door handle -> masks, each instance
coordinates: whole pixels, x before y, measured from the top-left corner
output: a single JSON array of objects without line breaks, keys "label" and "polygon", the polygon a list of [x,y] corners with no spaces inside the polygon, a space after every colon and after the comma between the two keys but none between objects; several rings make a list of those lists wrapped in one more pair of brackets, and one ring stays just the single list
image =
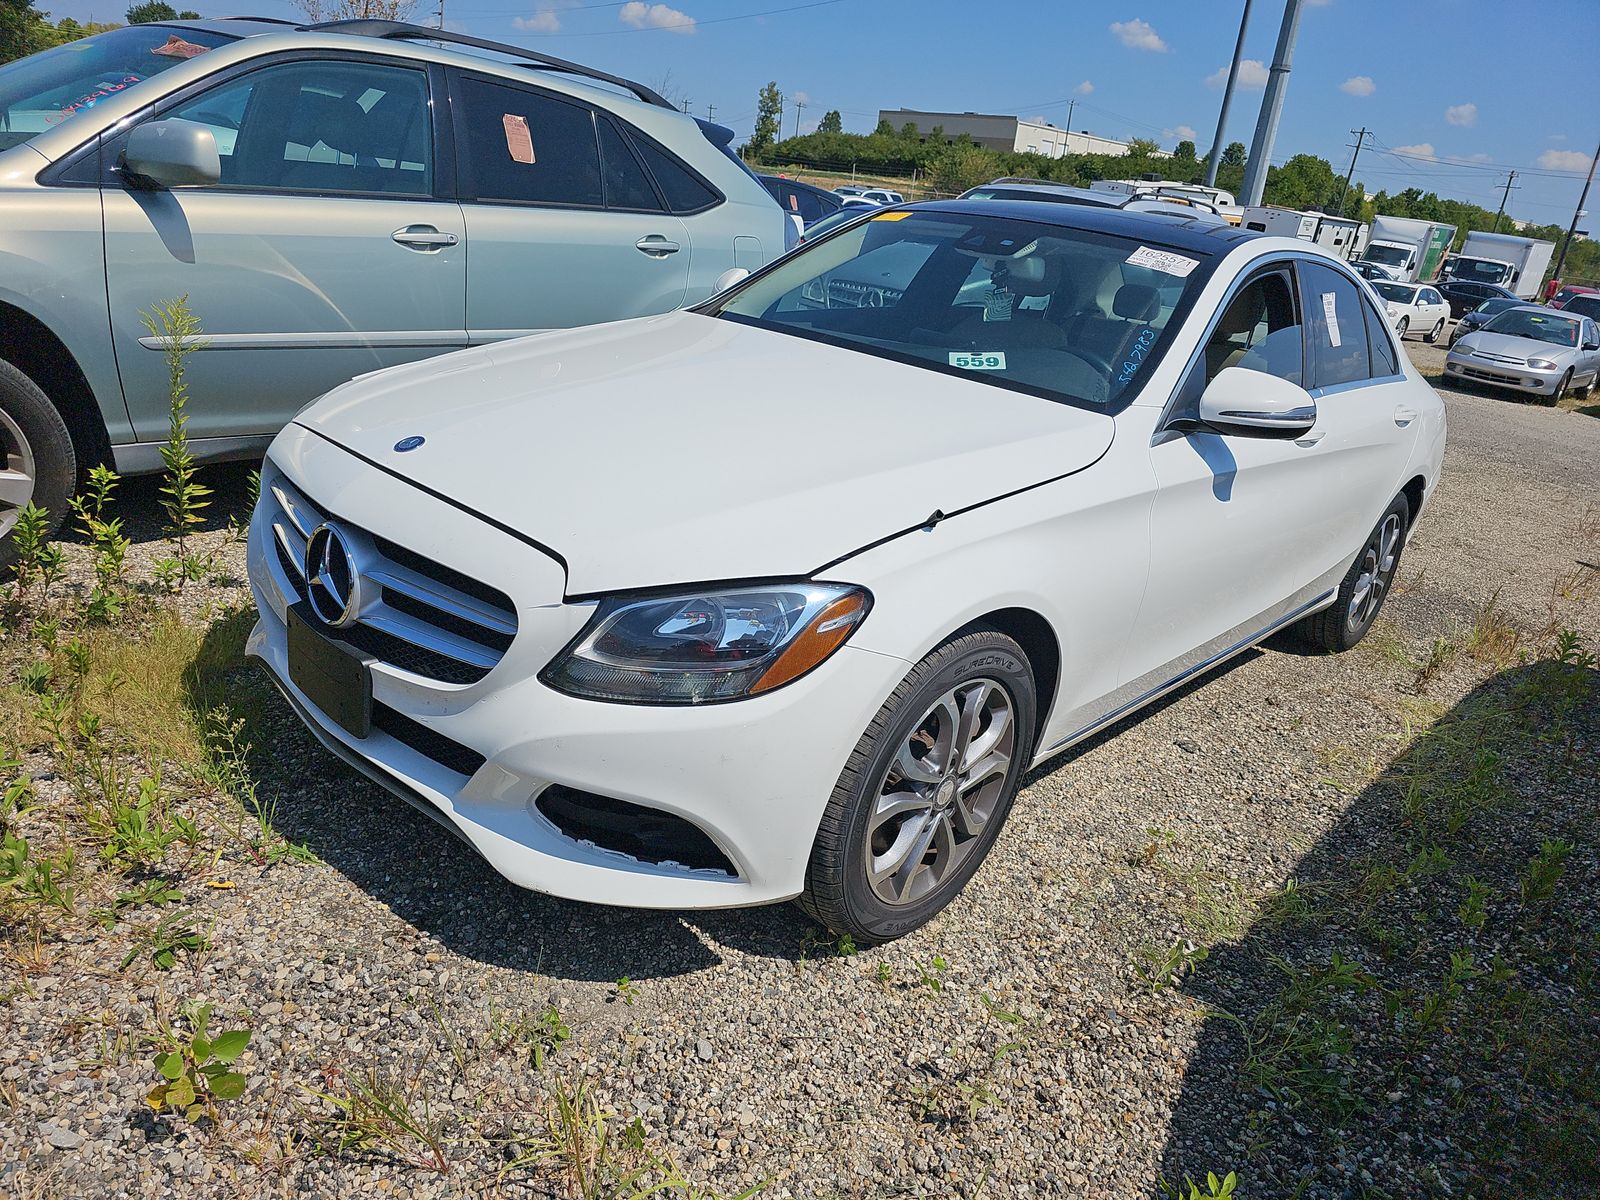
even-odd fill
[{"label": "door handle", "polygon": [[678,242],[670,240],[659,234],[653,234],[640,238],[635,244],[637,249],[649,255],[658,257],[678,252],[681,248]]},{"label": "door handle", "polygon": [[1326,431],[1322,429],[1313,429],[1301,437],[1295,440],[1295,445],[1303,447],[1309,447],[1313,446],[1322,440],[1325,436]]},{"label": "door handle", "polygon": [[1419,416],[1418,411],[1407,406],[1398,406],[1393,415],[1394,423],[1398,426],[1404,428]]},{"label": "door handle", "polygon": [[458,236],[452,233],[442,232],[430,225],[413,225],[397,229],[391,236],[393,241],[403,246],[425,252],[433,252],[444,247],[458,244]]}]

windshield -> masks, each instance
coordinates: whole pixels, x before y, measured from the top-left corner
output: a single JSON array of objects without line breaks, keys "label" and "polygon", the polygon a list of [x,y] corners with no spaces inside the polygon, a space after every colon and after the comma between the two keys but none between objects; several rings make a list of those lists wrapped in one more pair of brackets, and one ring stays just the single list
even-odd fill
[{"label": "windshield", "polygon": [[1577,347],[1579,322],[1554,314],[1547,314],[1531,308],[1510,309],[1495,317],[1484,326],[1484,332],[1527,338],[1564,347]]},{"label": "windshield", "polygon": [[47,50],[0,67],[0,149],[9,149],[94,107],[99,101],[233,39],[225,35],[145,23],[117,29]]},{"label": "windshield", "polygon": [[1451,265],[1450,276],[1455,279],[1498,285],[1511,269],[1509,264],[1492,260],[1471,258],[1457,258]]},{"label": "windshield", "polygon": [[1373,244],[1369,244],[1364,251],[1364,260],[1387,266],[1403,266],[1410,260],[1411,250],[1403,247]]},{"label": "windshield", "polygon": [[1377,294],[1386,301],[1407,305],[1412,304],[1417,289],[1390,282],[1374,281],[1372,285]]},{"label": "windshield", "polygon": [[1126,404],[1171,340],[1171,334],[1211,270],[1209,260],[1129,238],[1023,220],[903,209],[879,214],[807,246],[708,310],[712,315],[885,357],[924,368],[1095,410]]},{"label": "windshield", "polygon": [[1525,301],[1502,298],[1496,298],[1485,301],[1473,311],[1477,314],[1488,317],[1510,308],[1525,305]]}]

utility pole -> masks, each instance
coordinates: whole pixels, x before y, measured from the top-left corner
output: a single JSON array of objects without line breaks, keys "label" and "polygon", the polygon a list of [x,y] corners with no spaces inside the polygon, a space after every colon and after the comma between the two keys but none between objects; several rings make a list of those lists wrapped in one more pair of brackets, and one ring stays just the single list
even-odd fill
[{"label": "utility pole", "polygon": [[1552,277],[1553,281],[1560,279],[1571,242],[1576,233],[1579,220],[1586,214],[1585,206],[1589,192],[1594,180],[1597,161],[1600,161],[1600,147],[1597,147],[1596,154],[1591,160],[1586,180],[1576,207],[1573,218],[1566,235]]},{"label": "utility pole", "polygon": [[1073,99],[1069,101],[1069,110],[1066,122],[1066,127],[1069,134],[1072,132],[1072,123],[1075,110],[1076,100]]},{"label": "utility pole", "polygon": [[1333,215],[1343,217],[1344,203],[1353,175],[1359,153],[1369,132],[1365,127],[1357,131],[1351,131],[1352,135],[1356,136],[1357,140],[1353,147],[1353,151],[1349,169],[1342,185]]},{"label": "utility pole", "polygon": [[691,99],[687,96],[685,96],[682,105],[681,111],[687,114],[691,112]]},{"label": "utility pole", "polygon": [[1261,204],[1284,101],[1293,52],[1302,10],[1302,0],[1286,0],[1285,12],[1247,164],[1240,202],[1244,208]]},{"label": "utility pole", "polygon": [[707,121],[714,121],[714,115],[715,105],[708,103],[707,110]]},{"label": "utility pole", "polygon": [[796,100],[796,112],[795,135],[797,138],[799,136],[801,117],[805,102]]},{"label": "utility pole", "polygon": [[1504,213],[1508,204],[1509,192],[1513,187],[1514,181],[1518,174],[1517,170],[1510,170],[1504,188],[1500,205],[1495,217],[1493,231],[1498,233],[1500,218]]},{"label": "utility pole", "polygon": [[1214,143],[1208,157],[1204,183],[1209,187],[1215,186],[1225,131],[1235,87],[1237,75],[1240,66],[1252,0],[1245,0],[1238,36],[1223,96]]},{"label": "utility pole", "polygon": [[441,31],[444,27],[445,0],[438,0],[437,19],[437,26]]}]

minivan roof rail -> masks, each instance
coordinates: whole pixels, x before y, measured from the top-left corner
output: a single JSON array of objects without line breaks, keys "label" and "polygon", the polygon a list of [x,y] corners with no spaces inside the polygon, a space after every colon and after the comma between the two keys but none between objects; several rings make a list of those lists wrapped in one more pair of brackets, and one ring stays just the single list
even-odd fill
[{"label": "minivan roof rail", "polygon": [[432,41],[475,48],[509,56],[535,68],[570,74],[610,84],[622,88],[649,104],[677,111],[676,107],[649,87],[622,77],[528,49],[456,32],[401,22],[371,19],[349,19],[301,26],[303,31],[339,33],[390,40]]}]

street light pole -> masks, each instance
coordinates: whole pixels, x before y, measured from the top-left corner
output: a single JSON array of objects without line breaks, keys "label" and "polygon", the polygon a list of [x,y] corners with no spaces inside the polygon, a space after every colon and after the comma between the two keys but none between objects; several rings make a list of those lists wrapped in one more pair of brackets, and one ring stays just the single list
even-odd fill
[{"label": "street light pole", "polygon": [[1225,87],[1214,141],[1208,157],[1204,183],[1208,187],[1214,187],[1228,118],[1242,56],[1252,0],[1245,0],[1238,36]]},{"label": "street light pole", "polygon": [[1553,281],[1560,279],[1571,242],[1576,232],[1579,220],[1585,213],[1585,206],[1589,192],[1595,176],[1597,161],[1600,161],[1600,147],[1597,147],[1596,154],[1591,159],[1586,180],[1576,207],[1572,221],[1567,232],[1552,277]]},{"label": "street light pole", "polygon": [[1281,115],[1302,8],[1302,0],[1286,0],[1284,17],[1247,164],[1240,204],[1245,207],[1257,206],[1262,203],[1268,170]]}]

